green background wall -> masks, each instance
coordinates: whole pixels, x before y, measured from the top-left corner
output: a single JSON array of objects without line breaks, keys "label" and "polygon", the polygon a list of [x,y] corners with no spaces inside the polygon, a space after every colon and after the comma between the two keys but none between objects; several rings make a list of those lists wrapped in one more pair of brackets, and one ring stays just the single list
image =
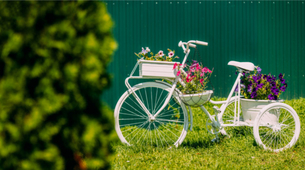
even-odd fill
[{"label": "green background wall", "polygon": [[305,97],[305,1],[186,1],[143,1],[106,1],[108,9],[115,23],[115,27],[113,31],[115,38],[119,45],[109,69],[113,76],[112,86],[107,92],[103,94],[102,98],[113,108],[121,95],[127,90],[124,83],[125,78],[129,75],[137,60],[133,52],[140,52],[142,47],[149,47],[153,52],[164,51],[168,48],[175,50],[177,55],[182,59],[183,57],[183,51],[178,46],[178,41],[199,40],[209,42],[209,47],[198,46],[200,58],[196,58],[206,66],[214,68],[213,75],[211,79],[215,89],[215,96],[224,97],[228,95],[235,78],[235,68],[226,64],[231,60],[240,61],[249,61],[261,67],[266,74],[270,72],[274,75],[281,73],[285,73],[285,77],[288,84],[288,89],[282,96],[283,99],[290,99],[294,98]]}]

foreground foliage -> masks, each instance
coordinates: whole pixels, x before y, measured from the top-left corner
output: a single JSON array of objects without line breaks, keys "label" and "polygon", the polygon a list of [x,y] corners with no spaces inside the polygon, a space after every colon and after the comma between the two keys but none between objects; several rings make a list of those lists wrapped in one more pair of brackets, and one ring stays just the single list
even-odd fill
[{"label": "foreground foliage", "polygon": [[113,132],[112,113],[101,105],[100,98],[102,92],[109,84],[109,76],[106,67],[116,46],[111,34],[112,22],[104,4],[100,2],[78,2],[74,1],[60,2],[45,2],[30,1],[26,2],[0,2],[0,121],[0,169],[53,169],[64,169],[68,170],[77,169],[97,169],[110,167],[107,158],[111,153],[109,142],[113,140],[109,135]]},{"label": "foreground foliage", "polygon": [[[305,98],[286,101],[285,102],[294,108],[300,117],[301,125],[301,131],[299,139],[294,147],[282,152],[276,153],[264,150],[257,145],[253,136],[252,128],[248,127],[237,127],[228,129],[227,131],[230,135],[230,137],[221,137],[220,142],[216,143],[210,142],[215,136],[208,133],[205,126],[206,116],[200,109],[196,108],[193,109],[194,119],[194,124],[193,131],[189,131],[182,145],[177,148],[161,148],[141,146],[135,146],[129,147],[119,143],[113,143],[116,154],[112,161],[112,165],[114,169],[234,169],[303,169],[305,162],[305,130],[304,126],[305,120]],[[213,112],[211,104],[207,104],[206,107],[209,112]]]}]

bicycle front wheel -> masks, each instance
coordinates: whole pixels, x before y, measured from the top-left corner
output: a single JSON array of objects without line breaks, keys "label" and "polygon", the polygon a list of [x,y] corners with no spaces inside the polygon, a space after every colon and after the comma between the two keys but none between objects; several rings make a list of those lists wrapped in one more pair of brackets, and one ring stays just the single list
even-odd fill
[{"label": "bicycle front wheel", "polygon": [[151,82],[139,84],[133,87],[122,95],[117,104],[114,112],[115,116],[115,128],[120,140],[128,145],[146,145],[166,147],[167,146],[173,145],[177,146],[182,143],[186,135],[188,126],[188,115],[184,104],[180,100],[176,92],[172,95],[168,104],[159,114],[154,120],[151,120],[137,101],[133,92],[137,95],[152,115],[155,115],[162,106],[172,87],[159,83]]},{"label": "bicycle front wheel", "polygon": [[295,144],[298,139],[300,131],[300,121],[298,116],[294,109],[286,104],[281,103],[279,104],[276,103],[265,107],[255,120],[253,130],[254,136],[256,141],[258,145],[262,146],[266,150],[270,150],[276,152],[278,152],[291,147]]}]

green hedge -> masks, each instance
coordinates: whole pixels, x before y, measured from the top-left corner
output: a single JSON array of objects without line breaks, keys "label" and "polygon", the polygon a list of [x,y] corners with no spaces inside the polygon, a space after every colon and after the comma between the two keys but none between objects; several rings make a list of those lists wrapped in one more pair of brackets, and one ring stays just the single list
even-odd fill
[{"label": "green hedge", "polygon": [[109,156],[112,152],[109,143],[113,138],[113,120],[111,111],[102,106],[100,98],[103,90],[109,85],[110,80],[106,68],[117,45],[112,36],[111,31],[113,24],[104,4],[96,1],[84,2],[56,2],[0,2],[0,143],[0,169],[71,169],[98,169],[109,168]]}]

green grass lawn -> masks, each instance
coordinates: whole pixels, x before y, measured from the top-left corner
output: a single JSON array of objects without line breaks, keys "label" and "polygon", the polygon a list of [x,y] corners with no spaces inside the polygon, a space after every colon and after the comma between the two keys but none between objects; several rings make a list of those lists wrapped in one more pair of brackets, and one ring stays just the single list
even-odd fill
[{"label": "green grass lawn", "polygon": [[[214,143],[210,141],[216,136],[208,133],[206,129],[206,116],[199,108],[193,108],[194,123],[193,124],[193,131],[188,131],[185,139],[181,145],[177,148],[139,146],[126,146],[119,141],[112,144],[116,154],[111,159],[112,168],[115,169],[305,169],[305,129],[304,125],[305,117],[305,98],[300,99],[285,101],[286,103],[294,108],[298,114],[301,122],[301,130],[299,138],[296,144],[290,149],[277,153],[266,151],[257,145],[253,136],[252,128],[248,127],[235,127],[228,130],[231,138],[220,136],[220,143]],[[213,113],[211,104],[206,104],[205,106],[210,113]],[[213,100],[218,100],[214,98]]]}]

